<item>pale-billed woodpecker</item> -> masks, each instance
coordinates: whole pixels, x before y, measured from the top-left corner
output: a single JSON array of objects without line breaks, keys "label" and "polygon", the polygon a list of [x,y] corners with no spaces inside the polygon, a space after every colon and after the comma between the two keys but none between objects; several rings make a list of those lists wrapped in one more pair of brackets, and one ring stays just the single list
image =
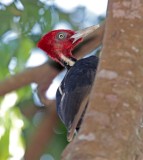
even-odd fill
[{"label": "pale-billed woodpecker", "polygon": [[54,30],[48,33],[42,37],[38,44],[38,47],[45,51],[54,61],[58,62],[62,65],[67,69],[67,72],[65,76],[58,89],[57,88],[56,98],[57,112],[60,118],[65,125],[68,131],[68,135],[67,137],[68,141],[71,141],[74,135],[75,131],[79,129],[84,114],[88,103],[89,96],[96,72],[97,67],[98,63],[98,57],[94,56],[92,56],[78,60],[72,55],[72,51],[81,41],[95,30],[99,26],[93,26],[76,32],[71,30]]}]

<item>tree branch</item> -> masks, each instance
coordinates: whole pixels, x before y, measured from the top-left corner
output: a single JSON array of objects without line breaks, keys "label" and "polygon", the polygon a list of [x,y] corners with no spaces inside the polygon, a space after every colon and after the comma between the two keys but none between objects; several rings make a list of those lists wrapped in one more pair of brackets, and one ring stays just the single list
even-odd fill
[{"label": "tree branch", "polygon": [[62,156],[62,160],[92,160],[90,159],[99,160],[143,160],[143,131],[142,127],[143,105],[143,71],[142,73],[143,65],[143,56],[142,52],[143,48],[142,41],[143,43],[143,28],[142,30],[143,22],[143,0],[134,0],[130,1],[122,0],[109,0],[108,10],[107,15],[105,33],[102,52],[99,66],[96,77],[96,82],[95,82],[92,90],[88,107],[79,133],[65,150]]},{"label": "tree branch", "polygon": [[53,127],[54,129],[57,123],[57,115],[55,109],[55,102],[54,100],[49,108],[48,106],[48,110],[46,113],[45,111],[45,115],[41,123],[38,127],[36,131],[34,132],[35,134],[31,137],[30,138],[30,142],[29,142],[27,147],[26,148],[25,157],[24,155],[25,160],[38,160],[42,154],[47,145],[51,139],[54,133]]},{"label": "tree branch", "polygon": [[20,88],[33,82],[38,83],[38,84],[45,83],[45,78],[43,77],[48,77],[49,82],[51,82],[54,77],[58,74],[58,71],[56,70],[52,67],[51,67],[45,63],[45,64],[42,65],[37,67],[29,68],[25,69],[23,72],[19,73],[8,78],[1,82],[0,83],[0,96],[1,96],[9,92]]}]

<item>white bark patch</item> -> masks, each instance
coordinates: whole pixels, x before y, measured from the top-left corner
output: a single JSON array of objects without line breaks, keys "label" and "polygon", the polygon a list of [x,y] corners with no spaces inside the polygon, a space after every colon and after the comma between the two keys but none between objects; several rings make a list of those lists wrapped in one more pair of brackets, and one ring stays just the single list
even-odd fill
[{"label": "white bark patch", "polygon": [[118,74],[116,72],[108,70],[102,69],[103,70],[99,71],[98,75],[96,76],[100,78],[105,78],[110,80],[114,79],[118,77]]},{"label": "white bark patch", "polygon": [[133,75],[133,72],[132,71],[128,71],[127,74],[131,76]]},{"label": "white bark patch", "polygon": [[130,27],[134,27],[134,24],[130,24]]},{"label": "white bark patch", "polygon": [[125,31],[124,29],[120,29],[120,30],[123,34]]},{"label": "white bark patch", "polygon": [[137,53],[139,52],[139,49],[134,46],[132,46],[132,50]]},{"label": "white bark patch", "polygon": [[113,5],[113,17],[118,18],[133,19],[137,18],[140,19],[142,18],[140,13],[141,11],[137,8],[140,8],[141,4],[141,0],[133,0],[129,1],[125,1],[121,3],[122,2],[114,2]]},{"label": "white bark patch", "polygon": [[130,7],[130,2],[128,1],[124,1],[123,4],[123,6],[128,7]]},{"label": "white bark patch", "polygon": [[118,113],[116,113],[116,117],[120,117],[120,114]]},{"label": "white bark patch", "polygon": [[142,84],[137,84],[137,87],[140,88],[142,87]]},{"label": "white bark patch", "polygon": [[78,139],[81,140],[91,141],[95,140],[95,135],[92,133],[88,133],[90,134],[84,135],[85,134],[79,135]]},{"label": "white bark patch", "polygon": [[114,103],[118,103],[118,99],[116,95],[114,95],[110,94],[106,96],[106,99],[110,102]]},{"label": "white bark patch", "polygon": [[128,108],[129,106],[129,104],[125,102],[124,101],[123,106]]}]

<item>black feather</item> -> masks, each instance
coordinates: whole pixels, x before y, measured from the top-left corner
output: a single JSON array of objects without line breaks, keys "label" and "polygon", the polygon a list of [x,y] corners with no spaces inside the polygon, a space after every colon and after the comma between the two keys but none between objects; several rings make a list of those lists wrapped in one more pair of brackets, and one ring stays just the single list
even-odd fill
[{"label": "black feather", "polygon": [[[68,71],[61,84],[57,91],[56,95],[57,111],[59,116],[67,128],[69,130],[70,130],[76,114],[78,113],[79,109],[80,106],[83,100],[90,92],[94,79],[95,76],[98,63],[98,57],[94,56],[90,56],[90,57],[78,60]],[[81,118],[79,122],[78,124],[82,123],[81,122]],[[77,128],[79,128],[79,125],[77,125]],[[86,103],[85,107],[85,109],[87,105]]]}]

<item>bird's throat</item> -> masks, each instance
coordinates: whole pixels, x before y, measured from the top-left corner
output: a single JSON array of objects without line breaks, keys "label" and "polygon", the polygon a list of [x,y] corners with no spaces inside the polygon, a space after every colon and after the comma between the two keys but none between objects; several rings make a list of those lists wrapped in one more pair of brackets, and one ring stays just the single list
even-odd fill
[{"label": "bird's throat", "polygon": [[76,61],[76,59],[72,57],[70,57],[70,58],[65,56],[62,54],[60,58],[61,58],[61,61],[64,66],[68,69],[74,65]]}]

